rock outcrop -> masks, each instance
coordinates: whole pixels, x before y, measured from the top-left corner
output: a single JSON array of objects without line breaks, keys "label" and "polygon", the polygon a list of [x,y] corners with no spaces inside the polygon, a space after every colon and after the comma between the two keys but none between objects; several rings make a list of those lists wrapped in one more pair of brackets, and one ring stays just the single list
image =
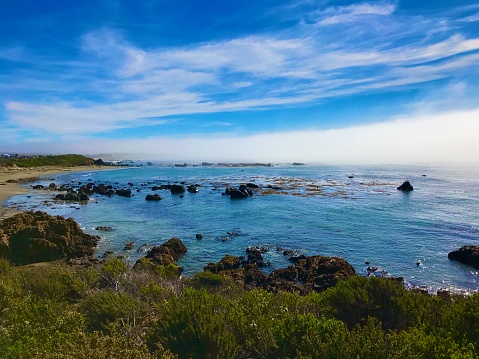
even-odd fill
[{"label": "rock outcrop", "polygon": [[284,291],[305,294],[312,291],[319,292],[323,291],[334,286],[340,281],[357,274],[354,269],[344,258],[319,256],[300,256],[294,265],[288,267],[275,270],[267,276],[258,268],[264,264],[260,251],[256,249],[248,249],[248,260],[241,256],[237,257],[227,255],[221,259],[218,263],[210,263],[205,266],[204,270],[223,275],[242,285],[246,288],[257,287],[265,289],[273,292]]},{"label": "rock outcrop", "polygon": [[15,215],[0,222],[0,256],[10,260],[13,264],[20,265],[56,260],[69,257],[80,257],[92,255],[100,237],[90,235],[83,232],[75,221],[71,218],[66,219],[60,216],[52,216],[38,210],[37,212],[26,212]]},{"label": "rock outcrop", "polygon": [[462,263],[468,265],[472,266],[477,269],[479,269],[479,246],[470,245],[464,246],[457,250],[453,251],[448,254],[448,258]]},{"label": "rock outcrop", "polygon": [[398,187],[396,188],[404,192],[408,192],[413,191],[414,188],[413,187],[409,181],[405,181]]},{"label": "rock outcrop", "polygon": [[182,255],[186,254],[187,249],[180,239],[174,237],[163,244],[155,247],[148,251],[147,255],[136,262],[133,269],[150,270],[160,274],[175,275],[179,276],[184,269],[175,263],[180,259]]}]

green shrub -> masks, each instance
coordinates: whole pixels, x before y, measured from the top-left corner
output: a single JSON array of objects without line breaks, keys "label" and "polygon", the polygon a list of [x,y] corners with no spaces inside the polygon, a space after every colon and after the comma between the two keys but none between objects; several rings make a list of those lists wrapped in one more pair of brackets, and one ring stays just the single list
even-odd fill
[{"label": "green shrub", "polygon": [[230,303],[219,296],[208,293],[203,290],[185,289],[183,294],[174,300],[167,301],[157,307],[159,318],[148,340],[148,346],[152,351],[160,345],[176,354],[181,358],[236,358],[240,349],[240,345],[231,327],[232,323],[227,319]]},{"label": "green shrub", "polygon": [[148,310],[146,304],[129,294],[103,290],[91,294],[80,303],[80,310],[85,316],[88,328],[91,331],[98,330],[107,333],[111,330],[111,325],[122,320],[125,322],[132,320],[140,320]]}]

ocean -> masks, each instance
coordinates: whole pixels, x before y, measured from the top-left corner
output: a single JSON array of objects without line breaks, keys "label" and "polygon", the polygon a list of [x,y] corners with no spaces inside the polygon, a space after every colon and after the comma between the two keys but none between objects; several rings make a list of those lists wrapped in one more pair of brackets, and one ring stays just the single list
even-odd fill
[{"label": "ocean", "polygon": [[[116,188],[131,188],[134,196],[130,198],[120,197],[91,196],[89,203],[84,205],[51,202],[55,193],[39,190],[10,198],[6,205],[27,210],[41,210],[51,214],[73,217],[87,233],[101,235],[97,253],[100,258],[107,250],[125,256],[131,264],[146,254],[142,249],[161,244],[172,237],[180,238],[189,250],[179,263],[188,277],[201,270],[207,263],[219,261],[225,254],[244,255],[248,246],[261,246],[268,250],[264,255],[265,261],[271,263],[266,272],[291,264],[283,254],[283,250],[292,250],[299,254],[312,255],[340,256],[349,261],[360,275],[368,275],[367,267],[378,267],[376,274],[404,277],[408,286],[426,286],[431,292],[440,288],[479,290],[479,272],[470,267],[448,260],[447,253],[464,245],[479,244],[479,167],[409,166],[308,166],[275,165],[271,167],[178,167],[154,165],[150,166],[121,168],[95,172],[67,173],[44,179],[34,184],[48,185],[52,181],[59,185],[68,183],[74,186],[90,181],[112,185]],[[221,195],[227,185],[236,186],[241,183],[253,183],[260,187],[251,198],[236,200]],[[167,191],[151,191],[152,186],[180,182],[199,185],[197,194],[185,192],[184,196],[174,195]],[[414,187],[414,191],[405,194],[395,188],[408,179]],[[145,201],[145,195],[157,193],[164,198],[160,201]],[[99,226],[108,226],[114,229],[107,232],[94,230]],[[133,250],[123,250],[127,242],[136,242]],[[196,239],[196,234],[202,234],[203,240]]]}]

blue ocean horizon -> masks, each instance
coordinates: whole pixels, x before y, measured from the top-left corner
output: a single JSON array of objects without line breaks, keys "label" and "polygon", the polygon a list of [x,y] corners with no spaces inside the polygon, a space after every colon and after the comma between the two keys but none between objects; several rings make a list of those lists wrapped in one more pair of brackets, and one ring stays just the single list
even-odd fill
[{"label": "blue ocean horizon", "polygon": [[[277,165],[270,167],[197,167],[147,166],[63,174],[42,179],[37,183],[47,185],[52,181],[59,185],[67,183],[74,187],[89,182],[102,183],[119,188],[131,188],[134,196],[130,198],[93,195],[87,205],[53,202],[54,192],[38,191],[10,198],[5,204],[25,210],[41,210],[51,214],[73,217],[87,233],[100,235],[101,239],[96,253],[100,258],[105,251],[113,251],[115,255],[124,255],[132,265],[146,252],[136,252],[140,247],[158,245],[173,237],[179,237],[189,249],[180,262],[188,276],[202,270],[207,263],[219,261],[226,254],[245,255],[245,248],[252,246],[261,246],[269,249],[264,255],[265,262],[271,263],[266,272],[291,265],[281,251],[290,250],[307,255],[341,256],[351,263],[359,274],[368,275],[367,267],[377,267],[377,273],[403,277],[408,286],[427,286],[431,292],[440,288],[479,290],[479,272],[470,267],[449,260],[446,254],[462,246],[479,244],[479,168],[472,166],[456,167],[434,166],[339,166],[309,165],[305,166]],[[242,183],[254,183],[263,189],[250,198],[234,200],[222,195],[227,185],[236,186]],[[174,195],[167,191],[151,191],[154,185],[181,183],[198,185],[199,192]],[[407,193],[395,189],[406,179],[414,185],[414,191]],[[160,201],[145,201],[145,195],[157,193],[164,198]],[[101,232],[94,229],[99,226],[113,227],[113,231]],[[135,242],[134,250],[123,250],[128,242]],[[195,239],[198,233],[202,234],[202,240]],[[279,189],[269,191],[268,186]]]}]

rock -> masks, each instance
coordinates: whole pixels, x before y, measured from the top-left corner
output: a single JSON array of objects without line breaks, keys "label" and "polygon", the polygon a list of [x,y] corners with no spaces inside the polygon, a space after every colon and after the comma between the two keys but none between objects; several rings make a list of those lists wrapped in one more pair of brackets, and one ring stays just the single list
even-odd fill
[{"label": "rock", "polygon": [[200,240],[203,239],[203,235],[198,233],[197,235],[196,233],[196,239]]},{"label": "rock", "polygon": [[347,179],[353,179],[355,177],[351,175],[347,177],[349,178]]},{"label": "rock", "polygon": [[301,259],[296,262],[295,267],[298,271],[298,279],[306,290],[319,292],[335,286],[338,281],[346,279],[357,274],[354,269],[344,258],[334,257],[314,256],[310,256],[305,258]]},{"label": "rock", "polygon": [[188,185],[187,191],[190,193],[198,193],[198,190],[196,186],[194,185],[190,185],[189,187]]},{"label": "rock", "polygon": [[257,185],[252,183],[248,183],[247,182],[246,187],[253,189],[257,189],[260,187]]},{"label": "rock", "polygon": [[43,212],[38,211],[21,213],[8,218],[0,222],[0,256],[9,260],[14,264],[21,265],[54,260],[70,257],[79,257],[92,255],[100,237],[86,234],[82,231],[77,223],[72,218],[66,219],[60,216],[51,216]]},{"label": "rock", "polygon": [[52,182],[53,183],[48,184],[50,185],[48,186],[49,190],[55,190],[57,189],[57,185],[56,184]]},{"label": "rock", "polygon": [[217,263],[210,263],[205,266],[204,270],[223,275],[232,279],[247,288],[256,287],[265,289],[274,292],[282,291],[295,292],[302,294],[306,294],[312,291],[320,292],[336,285],[338,281],[346,279],[357,274],[355,270],[348,262],[341,258],[335,257],[311,256],[299,256],[295,265],[280,269],[276,269],[268,276],[261,272],[258,264],[263,262],[260,249],[256,248],[249,248],[247,251],[248,257],[246,261],[243,257],[235,257],[230,255],[226,255]]},{"label": "rock", "polygon": [[37,190],[44,189],[44,186],[42,185],[35,185],[33,186],[32,187],[32,188]]},{"label": "rock", "polygon": [[132,193],[130,189],[118,189],[117,191],[116,189],[116,194],[123,197],[131,197],[132,195]]},{"label": "rock", "polygon": [[229,191],[230,198],[233,199],[242,199],[247,198],[249,197],[249,193],[245,191],[242,191],[238,189],[233,189]]},{"label": "rock", "polygon": [[468,246],[464,246],[457,250],[453,251],[448,254],[448,258],[451,260],[454,260],[464,264],[469,265],[479,270],[479,246],[469,245]]},{"label": "rock", "polygon": [[169,240],[160,246],[154,247],[149,251],[146,257],[150,258],[154,258],[158,254],[165,254],[169,255],[176,261],[180,259],[182,255],[186,254],[187,250],[186,246],[182,242],[179,238],[174,237]]},{"label": "rock", "polygon": [[235,257],[231,255],[228,254],[219,261],[221,262],[215,263],[209,263],[209,264],[205,266],[204,270],[212,272],[217,274],[223,271],[229,270],[236,269],[240,268],[241,264],[243,258],[239,257]]},{"label": "rock", "polygon": [[100,158],[101,159],[94,160],[94,164],[97,165],[102,166],[106,165],[104,161]]},{"label": "rock", "polygon": [[180,194],[185,192],[185,187],[181,185],[172,184],[170,190],[172,194]]},{"label": "rock", "polygon": [[113,251],[109,250],[105,252],[104,252],[102,256],[102,258],[107,258],[113,255],[114,253]]},{"label": "rock", "polygon": [[159,246],[154,247],[148,252],[146,256],[138,260],[135,264],[134,269],[149,270],[168,275],[179,276],[184,269],[175,263],[187,252],[187,249],[181,241],[181,240],[175,237],[170,239],[170,240]]},{"label": "rock", "polygon": [[247,263],[250,264],[255,264],[259,267],[263,267],[267,266],[264,262],[263,257],[260,250],[258,248],[252,247],[246,249],[247,257]]},{"label": "rock", "polygon": [[124,250],[132,250],[135,244],[135,242],[129,242],[125,245]]},{"label": "rock", "polygon": [[404,192],[409,192],[413,190],[414,189],[412,185],[411,185],[409,181],[406,181],[398,187],[396,188]]},{"label": "rock", "polygon": [[95,230],[100,231],[112,231],[113,229],[112,227],[108,226],[99,226],[95,227]]},{"label": "rock", "polygon": [[145,200],[150,201],[157,201],[162,200],[162,197],[160,195],[156,194],[152,195],[153,194],[148,194],[147,196],[146,194]]}]

